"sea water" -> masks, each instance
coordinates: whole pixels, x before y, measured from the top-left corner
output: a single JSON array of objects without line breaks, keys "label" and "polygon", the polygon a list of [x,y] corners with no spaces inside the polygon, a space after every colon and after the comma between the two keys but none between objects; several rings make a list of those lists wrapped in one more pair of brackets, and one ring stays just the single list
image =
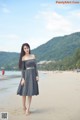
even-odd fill
[{"label": "sea water", "polygon": [[[18,87],[18,86],[21,79],[21,77],[17,78],[13,78],[6,80],[0,80],[0,99],[6,97],[4,96],[9,96],[12,92],[12,94],[15,93],[16,95]],[[12,75],[21,75],[21,71],[5,71],[5,75],[9,75],[7,76]],[[44,72],[39,72],[39,76],[40,80],[43,80],[46,74],[42,73]],[[0,70],[0,72],[1,72],[1,71]]]}]

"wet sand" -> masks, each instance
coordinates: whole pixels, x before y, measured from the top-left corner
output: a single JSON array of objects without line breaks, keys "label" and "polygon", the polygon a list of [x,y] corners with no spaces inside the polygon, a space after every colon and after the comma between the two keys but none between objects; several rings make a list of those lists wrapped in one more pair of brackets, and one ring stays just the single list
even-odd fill
[{"label": "wet sand", "polygon": [[42,77],[40,77],[39,84],[39,88],[40,94],[38,96],[34,96],[32,100],[31,106],[30,111],[31,109],[31,114],[28,116],[25,115],[22,108],[22,100],[21,96],[17,95],[16,96],[16,92],[13,93],[9,96],[4,99],[2,103],[0,101],[0,112],[8,112],[8,114],[9,120],[80,120],[80,73],[72,72],[73,71],[69,72],[68,71],[62,72],[56,71],[54,72],[41,72],[45,75]]},{"label": "wet sand", "polygon": [[21,75],[0,75],[0,80],[6,80],[16,78],[21,77]]}]

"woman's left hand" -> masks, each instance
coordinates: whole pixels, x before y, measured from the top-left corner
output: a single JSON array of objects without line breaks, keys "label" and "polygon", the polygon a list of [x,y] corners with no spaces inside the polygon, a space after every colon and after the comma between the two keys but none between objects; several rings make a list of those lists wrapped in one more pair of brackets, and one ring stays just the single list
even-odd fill
[{"label": "woman's left hand", "polygon": [[37,76],[36,75],[36,80],[39,81],[39,77]]}]

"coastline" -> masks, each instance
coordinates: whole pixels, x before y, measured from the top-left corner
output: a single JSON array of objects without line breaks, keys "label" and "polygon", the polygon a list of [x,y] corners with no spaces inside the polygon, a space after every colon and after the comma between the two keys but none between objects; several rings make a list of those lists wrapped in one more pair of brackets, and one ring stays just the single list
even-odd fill
[{"label": "coastline", "polygon": [[[70,70],[72,71],[65,70],[67,71],[62,71],[56,70],[54,71],[40,71],[38,72],[44,74],[48,74],[61,73],[72,73],[79,74],[80,72],[74,71]],[[0,82],[2,80],[6,80],[16,78],[20,78],[21,76],[21,72],[18,76],[18,74],[6,75],[0,75]]]},{"label": "coastline", "polygon": [[[44,74],[55,73],[64,73],[68,72],[69,73],[74,73],[72,72],[76,73],[80,73],[76,71],[66,71],[68,70],[64,71],[54,70],[56,71],[39,71],[39,72]],[[17,75],[15,74],[13,75],[0,75],[0,80],[6,80],[10,79],[17,78],[21,77],[21,75]]]},{"label": "coastline", "polygon": [[21,77],[21,75],[0,75],[0,80],[6,80],[10,79],[17,78]]}]

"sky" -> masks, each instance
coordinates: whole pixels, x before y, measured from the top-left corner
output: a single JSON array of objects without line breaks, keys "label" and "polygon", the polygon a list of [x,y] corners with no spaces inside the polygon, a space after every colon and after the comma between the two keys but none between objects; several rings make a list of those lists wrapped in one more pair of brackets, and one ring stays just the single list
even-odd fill
[{"label": "sky", "polygon": [[[21,47],[23,43],[29,43],[31,48],[32,49],[36,48],[41,45],[45,43],[54,37],[67,35],[72,33],[75,32],[80,32],[80,4],[76,3],[73,4],[69,3],[65,3],[66,4],[61,3],[56,3],[56,1],[58,1],[59,2],[60,0],[0,0],[0,51],[15,52],[19,52],[21,51]],[[78,1],[80,2],[80,0],[74,0],[75,2]],[[67,1],[71,2],[70,0],[66,0]],[[62,1],[64,2],[65,0],[64,0]]]}]

